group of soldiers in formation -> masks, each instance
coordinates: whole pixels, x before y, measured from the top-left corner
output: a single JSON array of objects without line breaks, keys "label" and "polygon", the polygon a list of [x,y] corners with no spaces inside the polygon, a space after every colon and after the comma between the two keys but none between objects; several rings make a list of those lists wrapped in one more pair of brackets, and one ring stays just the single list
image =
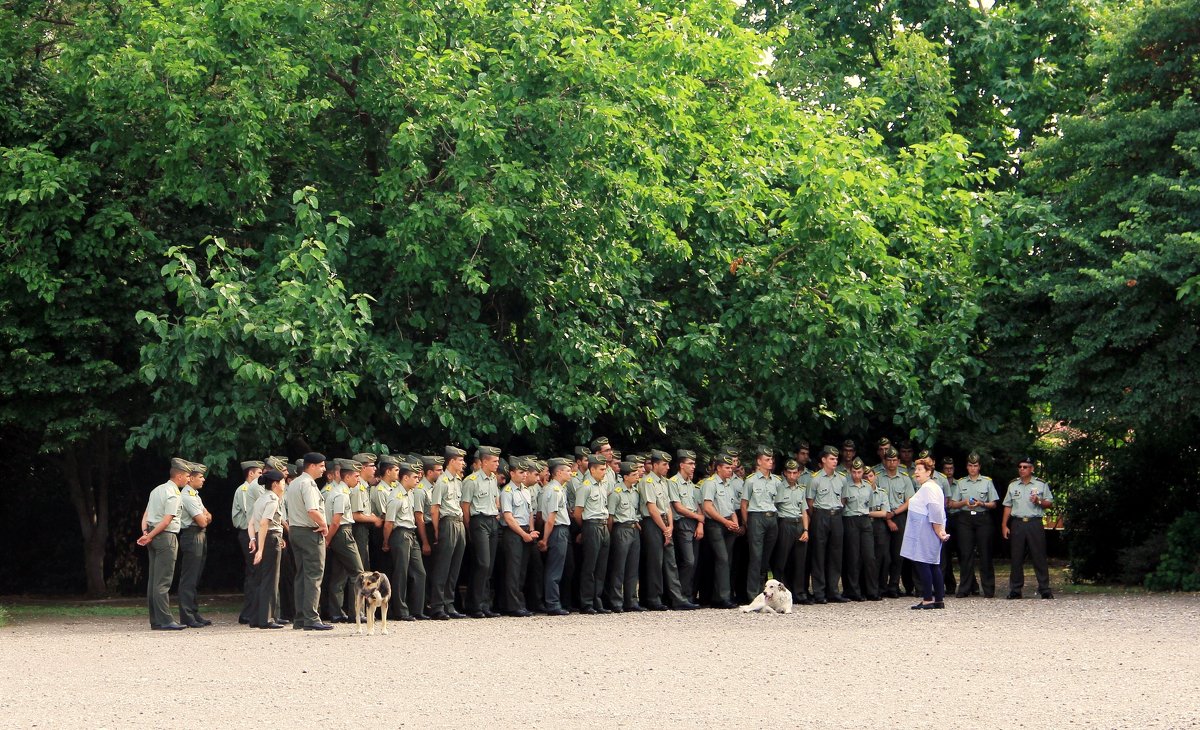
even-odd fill
[{"label": "group of soldiers in formation", "polygon": [[[259,628],[330,629],[333,622],[355,621],[351,588],[360,571],[386,571],[392,587],[390,618],[406,621],[567,614],[573,609],[588,614],[734,607],[761,592],[769,570],[802,605],[881,600],[914,594],[911,566],[900,555],[909,500],[917,488],[909,474],[916,455],[910,442],[877,442],[878,463],[867,467],[852,441],[823,448],[811,470],[808,444],[802,442],[776,475],[774,450],[759,446],[747,471],[738,452],[729,448],[713,456],[702,479],[693,450],[621,454],[603,436],[575,449],[574,458],[502,457],[500,449],[482,445],[472,454],[450,445],[439,455],[378,455],[367,452],[333,460],[314,452],[290,463],[280,456],[240,463],[245,479],[235,492],[231,513],[245,565],[245,601],[238,621]],[[1011,542],[1012,568],[1008,598],[1021,598],[1026,555],[1033,564],[1041,597],[1051,598],[1042,515],[1053,496],[1025,458],[1002,500],[973,452],[966,460],[967,476],[954,480],[954,459],[945,457],[934,477],[945,495],[950,537],[942,556],[947,592],[994,597],[993,514],[1002,506],[1001,532]],[[201,501],[206,465],[173,458],[169,480],[151,492],[138,543],[150,547],[148,602],[152,629],[171,630],[210,625],[198,610],[196,588],[206,556],[205,531],[213,519]],[[167,600],[178,555],[180,622],[175,622]],[[960,577],[955,587],[951,553],[959,555]]]}]

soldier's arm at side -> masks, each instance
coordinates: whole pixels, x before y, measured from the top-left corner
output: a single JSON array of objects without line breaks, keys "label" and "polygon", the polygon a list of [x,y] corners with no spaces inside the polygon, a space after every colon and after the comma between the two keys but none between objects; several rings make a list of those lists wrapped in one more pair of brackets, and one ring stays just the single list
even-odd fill
[{"label": "soldier's arm at side", "polygon": [[424,513],[418,510],[414,512],[414,519],[419,540],[419,543],[423,552],[431,547],[430,546],[425,525]]}]

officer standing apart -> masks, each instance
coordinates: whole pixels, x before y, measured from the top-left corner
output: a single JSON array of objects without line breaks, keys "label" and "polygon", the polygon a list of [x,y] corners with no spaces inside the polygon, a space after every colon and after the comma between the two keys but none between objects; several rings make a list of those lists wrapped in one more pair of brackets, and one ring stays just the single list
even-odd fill
[{"label": "officer standing apart", "polygon": [[303,471],[288,485],[284,499],[286,518],[289,524],[289,540],[296,563],[294,585],[295,611],[293,629],[316,630],[331,630],[334,626],[321,621],[319,615],[320,588],[325,562],[328,527],[321,509],[320,491],[315,481],[325,473],[325,456],[316,452],[308,452],[302,459]]},{"label": "officer standing apart", "polygon": [[499,490],[496,477],[496,471],[499,465],[500,448],[488,446],[480,446],[477,451],[480,468],[463,482],[461,506],[474,557],[473,570],[467,600],[467,614],[474,618],[495,618],[501,615],[491,610],[488,584],[494,565],[499,539]]},{"label": "officer standing apart", "polygon": [[180,488],[186,484],[190,475],[190,464],[183,459],[173,458],[170,464],[169,479],[151,491],[146,509],[141,520],[143,534],[136,541],[139,546],[149,546],[149,565],[147,599],[151,628],[155,630],[181,630],[187,627],[174,621],[169,605],[169,591],[173,578],[178,549],[178,535],[180,528],[181,495]]},{"label": "officer standing apart", "polygon": [[610,544],[609,517],[607,491],[603,481],[608,471],[607,459],[602,454],[591,454],[589,458],[589,470],[580,483],[575,494],[574,521],[582,527],[582,560],[580,575],[582,614],[607,614],[612,612],[603,606],[602,597],[608,563]]},{"label": "officer standing apart", "polygon": [[[960,574],[959,589],[955,597],[963,598],[981,589],[986,598],[994,598],[995,582],[992,548],[993,523],[991,515],[998,503],[998,494],[991,479],[982,475],[979,453],[970,453],[967,459],[967,476],[956,481],[950,505],[959,509],[956,535],[958,540],[960,560]],[[975,576],[976,549],[980,560],[978,585]]]},{"label": "officer standing apart", "polygon": [[1011,539],[1011,570],[1009,599],[1021,599],[1024,582],[1024,563],[1027,555],[1033,563],[1040,597],[1044,599],[1054,598],[1050,587],[1043,518],[1044,510],[1053,505],[1053,497],[1049,485],[1033,476],[1034,463],[1031,457],[1025,456],[1018,463],[1018,478],[1010,482],[1003,501],[1002,536],[1006,539]]},{"label": "officer standing apart", "polygon": [[837,473],[839,451],[831,445],[823,448],[820,460],[822,470],[813,476],[808,488],[807,497],[812,516],[812,531],[811,538],[813,555],[812,576],[814,603],[819,604],[849,602],[838,591],[842,565],[843,529],[842,518],[844,477]]},{"label": "officer standing apart", "polygon": [[191,628],[199,628],[211,625],[211,621],[200,615],[198,607],[197,589],[207,558],[207,540],[206,529],[211,522],[212,515],[205,507],[199,494],[204,485],[207,465],[192,462],[188,484],[181,491],[181,503],[179,545],[180,572],[179,587],[180,622]]},{"label": "officer standing apart", "polygon": [[760,445],[756,451],[756,471],[744,480],[740,505],[743,523],[747,529],[749,552],[746,586],[747,595],[753,597],[761,593],[764,585],[767,564],[774,550],[778,535],[778,528],[775,499],[783,480],[773,474],[774,462],[773,449]]}]

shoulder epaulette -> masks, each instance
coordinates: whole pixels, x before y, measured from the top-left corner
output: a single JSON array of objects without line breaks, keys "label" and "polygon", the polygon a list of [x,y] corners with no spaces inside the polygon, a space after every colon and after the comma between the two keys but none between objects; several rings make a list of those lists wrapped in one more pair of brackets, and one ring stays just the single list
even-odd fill
[{"label": "shoulder epaulette", "polygon": [[512,489],[511,485],[506,485],[504,489],[505,493],[511,493]]},{"label": "shoulder epaulette", "polygon": [[615,487],[614,491],[619,493],[623,491],[623,487],[622,486],[618,486],[616,487]]},{"label": "shoulder epaulette", "polygon": [[468,478],[468,480],[477,480],[477,474],[471,474]]},{"label": "shoulder epaulette", "polygon": [[248,492],[248,485],[245,485],[245,484],[241,486],[240,491],[246,492],[247,490]]}]

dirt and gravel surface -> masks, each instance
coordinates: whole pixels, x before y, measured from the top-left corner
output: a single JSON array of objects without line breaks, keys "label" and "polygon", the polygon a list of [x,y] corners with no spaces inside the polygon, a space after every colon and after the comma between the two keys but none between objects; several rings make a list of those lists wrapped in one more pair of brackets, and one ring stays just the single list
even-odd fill
[{"label": "dirt and gravel surface", "polygon": [[791,616],[747,615],[733,610],[390,624],[390,636],[356,636],[351,625],[327,633],[242,628],[231,613],[215,613],[213,628],[153,633],[142,618],[34,619],[0,629],[0,727],[188,728],[248,726],[354,728],[429,727],[848,727],[1190,727],[1200,725],[1200,596],[1061,596],[1053,601],[957,600],[944,611],[910,611],[908,600],[800,608]]}]

